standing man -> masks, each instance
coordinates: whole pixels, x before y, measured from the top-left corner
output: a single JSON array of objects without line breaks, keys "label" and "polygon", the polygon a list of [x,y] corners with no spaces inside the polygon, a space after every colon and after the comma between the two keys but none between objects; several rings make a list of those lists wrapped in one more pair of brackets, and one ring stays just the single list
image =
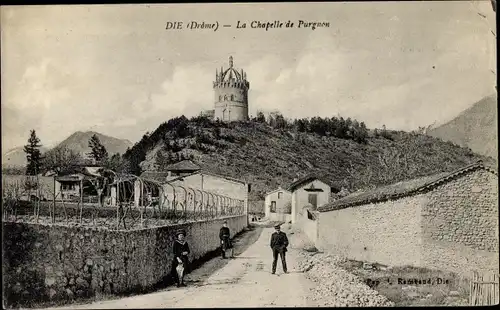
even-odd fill
[{"label": "standing man", "polygon": [[287,274],[287,268],[285,254],[287,250],[287,247],[289,243],[286,234],[280,230],[280,226],[279,224],[274,227],[275,231],[271,237],[270,246],[272,249],[273,253],[272,274],[275,274],[276,270],[278,255],[279,254],[281,258],[283,271]]},{"label": "standing man", "polygon": [[228,227],[227,226],[227,221],[225,221],[223,222],[223,226],[220,230],[220,232],[219,236],[221,241],[222,259],[224,259],[226,258],[225,254],[227,249],[231,249],[230,231]]}]

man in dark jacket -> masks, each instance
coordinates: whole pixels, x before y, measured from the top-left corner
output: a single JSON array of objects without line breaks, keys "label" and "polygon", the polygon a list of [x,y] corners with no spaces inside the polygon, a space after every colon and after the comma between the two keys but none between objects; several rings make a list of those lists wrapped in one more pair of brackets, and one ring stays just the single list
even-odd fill
[{"label": "man in dark jacket", "polygon": [[227,226],[227,221],[224,221],[223,226],[220,230],[219,239],[220,237],[221,243],[222,257],[223,259],[227,258],[225,256],[226,250],[231,248],[230,231],[228,227]]},{"label": "man in dark jacket", "polygon": [[173,251],[174,257],[172,263],[172,270],[171,272],[174,279],[177,283],[177,287],[186,286],[184,282],[184,275],[188,272],[189,262],[188,256],[190,252],[189,246],[185,239],[186,232],[181,229],[176,232],[176,239],[173,245]]},{"label": "man in dark jacket", "polygon": [[278,255],[279,254],[281,258],[283,271],[287,274],[287,268],[285,254],[287,250],[288,242],[287,236],[284,232],[280,231],[280,225],[276,225],[275,228],[276,231],[272,234],[270,243],[270,247],[272,248],[273,253],[272,274],[275,274],[276,270]]}]

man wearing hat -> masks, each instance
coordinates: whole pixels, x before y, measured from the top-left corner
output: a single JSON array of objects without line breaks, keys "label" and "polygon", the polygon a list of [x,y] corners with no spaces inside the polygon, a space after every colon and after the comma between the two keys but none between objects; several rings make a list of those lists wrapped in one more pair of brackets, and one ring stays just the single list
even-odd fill
[{"label": "man wearing hat", "polygon": [[226,255],[226,250],[231,248],[232,247],[230,237],[230,231],[228,227],[227,226],[227,221],[225,221],[223,222],[223,226],[220,230],[220,234],[219,235],[221,242],[222,255],[222,259],[224,259],[226,258],[225,253]]},{"label": "man wearing hat", "polygon": [[188,244],[185,240],[186,233],[183,229],[176,231],[175,236],[176,234],[176,239],[173,245],[173,250],[174,258],[172,264],[172,276],[176,281],[178,287],[182,286],[186,286],[184,282],[184,276],[188,269],[188,264],[189,262],[188,255],[190,251]]},{"label": "man wearing hat", "polygon": [[270,246],[273,252],[272,274],[275,274],[276,270],[278,255],[279,254],[281,258],[283,271],[287,274],[287,268],[285,254],[287,250],[287,247],[289,243],[286,234],[280,230],[280,223],[274,227],[275,231],[271,237]]}]

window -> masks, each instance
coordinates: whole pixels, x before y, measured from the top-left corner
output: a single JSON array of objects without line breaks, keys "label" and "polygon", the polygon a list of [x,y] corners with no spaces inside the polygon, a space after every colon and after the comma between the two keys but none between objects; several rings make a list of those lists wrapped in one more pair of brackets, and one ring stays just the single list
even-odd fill
[{"label": "window", "polygon": [[283,193],[282,192],[278,192],[278,199],[282,199],[282,195]]},{"label": "window", "polygon": [[68,190],[68,191],[72,190],[76,190],[77,188],[76,189],[76,184],[74,183],[69,183],[71,184],[66,183],[62,183],[61,185],[61,189],[64,190]]},{"label": "window", "polygon": [[234,95],[231,95],[230,100],[233,101],[234,99]]},{"label": "window", "polygon": [[308,197],[308,203],[312,205],[315,210],[317,206],[317,194],[309,194]]},{"label": "window", "polygon": [[271,202],[270,211],[272,213],[276,213],[276,202],[274,201]]},{"label": "window", "polygon": [[219,101],[222,101],[222,95],[219,95]]}]

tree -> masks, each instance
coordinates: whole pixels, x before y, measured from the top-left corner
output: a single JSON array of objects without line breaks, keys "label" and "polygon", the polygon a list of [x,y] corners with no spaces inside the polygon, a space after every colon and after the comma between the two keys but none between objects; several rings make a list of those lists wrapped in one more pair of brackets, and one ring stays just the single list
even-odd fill
[{"label": "tree", "polygon": [[163,154],[163,152],[159,150],[158,152],[157,150],[155,161],[156,167],[158,171],[163,171],[169,163],[169,158]]},{"label": "tree", "polygon": [[338,126],[335,131],[334,135],[339,138],[341,138],[343,139],[347,137],[347,126],[346,122],[343,117],[340,117],[337,124]]},{"label": "tree", "polygon": [[184,138],[190,135],[192,133],[191,132],[188,126],[189,121],[188,120],[185,116],[181,116],[180,118],[176,119],[174,127],[174,138]]},{"label": "tree", "polygon": [[115,154],[111,156],[111,158],[105,160],[103,164],[104,168],[106,168],[115,172],[122,172],[126,171],[126,167],[125,162],[121,155],[119,153],[115,153]]},{"label": "tree", "polygon": [[276,121],[274,117],[272,116],[274,115],[269,115],[268,119],[268,123],[271,127],[275,128],[276,126]]},{"label": "tree", "polygon": [[387,139],[392,140],[393,140],[392,134],[387,130],[385,124],[382,126],[382,130],[379,132],[380,136],[381,136]]},{"label": "tree", "polygon": [[309,120],[307,119],[296,119],[294,122],[294,126],[295,130],[296,130],[300,132],[306,132],[308,129]]},{"label": "tree", "polygon": [[173,152],[177,152],[183,149],[183,147],[181,147],[179,142],[176,140],[175,139],[172,145],[171,144],[171,149]]},{"label": "tree", "polygon": [[214,127],[212,133],[215,139],[218,140],[221,138],[221,129],[218,127]]},{"label": "tree", "polygon": [[274,127],[280,129],[285,129],[287,127],[287,123],[284,117],[280,114],[276,114],[275,117],[275,122]]},{"label": "tree", "polygon": [[367,138],[368,138],[368,130],[365,123],[361,121],[359,131],[358,133],[358,137],[359,141],[365,143]]},{"label": "tree", "polygon": [[29,175],[37,175],[40,171],[42,167],[42,157],[40,149],[41,145],[40,140],[37,136],[35,130],[30,130],[30,137],[28,140],[28,144],[24,146],[24,151],[27,157],[27,161],[26,174]]},{"label": "tree", "polygon": [[91,151],[88,155],[98,163],[102,163],[106,160],[108,159],[108,153],[105,147],[101,144],[100,140],[96,134],[94,134],[90,139],[88,145],[91,149]]},{"label": "tree", "polygon": [[124,166],[123,164],[124,170],[125,172],[137,175],[139,175],[143,172],[140,166],[140,163],[145,160],[146,156],[144,149],[138,148],[135,146],[132,148],[127,150],[123,156],[124,160]]},{"label": "tree", "polygon": [[260,123],[265,123],[266,121],[266,120],[265,116],[263,112],[259,111],[257,114],[256,121]]},{"label": "tree", "polygon": [[83,163],[83,158],[79,153],[64,146],[62,147],[57,147],[47,152],[44,156],[43,165],[44,169],[48,171],[51,170],[57,172],[66,171],[70,170],[79,165]]}]

